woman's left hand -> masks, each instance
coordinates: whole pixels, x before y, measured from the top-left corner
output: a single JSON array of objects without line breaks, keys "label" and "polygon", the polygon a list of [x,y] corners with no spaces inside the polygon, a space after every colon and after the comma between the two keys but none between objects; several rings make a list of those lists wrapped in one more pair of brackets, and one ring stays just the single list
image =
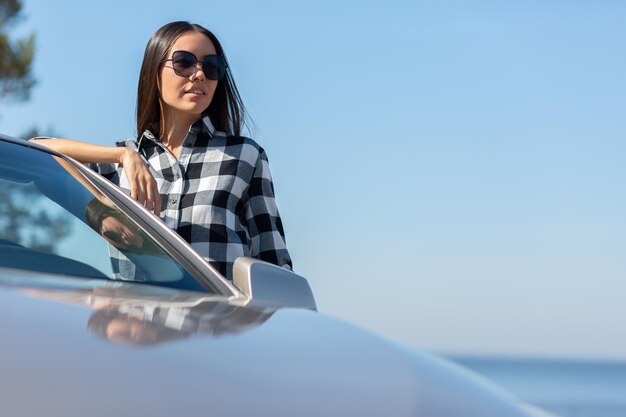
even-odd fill
[{"label": "woman's left hand", "polygon": [[154,212],[155,215],[159,216],[160,212],[161,201],[157,183],[149,170],[148,166],[137,152],[127,148],[122,148],[123,152],[120,158],[119,163],[124,166],[124,171],[129,181],[130,186],[131,196],[150,211]]}]

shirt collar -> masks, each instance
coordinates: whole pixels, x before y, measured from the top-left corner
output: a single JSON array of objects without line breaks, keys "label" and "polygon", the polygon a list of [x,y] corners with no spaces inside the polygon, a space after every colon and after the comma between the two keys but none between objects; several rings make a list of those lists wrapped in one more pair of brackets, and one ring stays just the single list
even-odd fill
[{"label": "shirt collar", "polygon": [[215,135],[221,136],[225,136],[227,135],[223,132],[216,130],[216,129],[213,124],[209,117],[210,116],[204,116],[203,118],[199,120],[193,125],[192,126],[190,130],[194,128],[195,125],[198,125],[200,127],[201,131],[208,133],[211,137]]},{"label": "shirt collar", "polygon": [[[225,132],[217,131],[209,118],[209,116],[205,116],[193,123],[190,127],[189,132],[192,133],[198,133],[203,132],[208,133],[210,137],[217,135],[225,136]],[[157,138],[154,135],[150,130],[145,130],[139,139],[138,144],[138,149],[140,149],[143,144],[144,140],[149,140],[153,142],[158,142]]]},{"label": "shirt collar", "polygon": [[223,133],[217,131],[208,116],[204,116],[192,124],[188,132],[194,133],[198,133],[202,132],[207,133],[211,136]]},{"label": "shirt collar", "polygon": [[138,141],[137,144],[137,151],[141,150],[142,146],[145,146],[145,141],[150,141],[156,143],[157,141],[155,137],[150,130],[145,130],[141,136],[140,136]]},{"label": "shirt collar", "polygon": [[202,121],[204,126],[210,135],[212,136],[216,131],[209,117],[207,116],[206,116],[202,118]]}]

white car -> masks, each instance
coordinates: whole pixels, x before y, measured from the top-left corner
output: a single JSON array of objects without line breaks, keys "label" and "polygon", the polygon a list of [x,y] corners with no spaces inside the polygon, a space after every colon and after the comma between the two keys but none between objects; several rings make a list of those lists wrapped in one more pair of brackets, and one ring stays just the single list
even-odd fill
[{"label": "white car", "polygon": [[116,187],[75,161],[33,143],[0,136],[0,370],[0,415],[10,417],[69,416],[288,416],[499,417],[548,416],[545,412],[520,403],[488,381],[459,366],[433,356],[408,349],[359,328],[317,312],[314,297],[306,280],[290,271],[250,258],[237,259],[233,282],[228,281],[196,254],[181,238]]}]

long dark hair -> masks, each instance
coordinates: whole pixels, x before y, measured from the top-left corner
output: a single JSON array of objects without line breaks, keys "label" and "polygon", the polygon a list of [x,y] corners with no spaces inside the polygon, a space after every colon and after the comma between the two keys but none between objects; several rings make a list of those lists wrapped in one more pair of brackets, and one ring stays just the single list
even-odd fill
[{"label": "long dark hair", "polygon": [[[149,130],[157,137],[161,136],[160,128],[161,116],[160,98],[157,86],[160,66],[174,42],[183,34],[189,32],[199,32],[208,37],[215,46],[217,54],[222,56],[226,59],[222,46],[214,34],[202,26],[185,21],[175,21],[167,24],[158,29],[151,37],[146,47],[139,77],[137,101],[137,134],[141,135],[145,130]],[[207,109],[203,112],[202,116],[209,116],[214,127],[218,130],[234,135],[240,135],[245,121],[245,108],[227,63],[225,76],[217,83],[217,87],[211,102]]]}]

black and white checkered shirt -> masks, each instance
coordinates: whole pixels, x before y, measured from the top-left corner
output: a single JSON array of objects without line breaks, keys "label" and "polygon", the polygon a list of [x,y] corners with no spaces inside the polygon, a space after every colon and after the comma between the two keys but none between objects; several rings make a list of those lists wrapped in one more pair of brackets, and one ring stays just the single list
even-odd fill
[{"label": "black and white checkered shirt", "polygon": [[[246,137],[228,136],[215,130],[206,116],[191,127],[183,143],[178,160],[147,130],[138,141],[130,140],[118,142],[117,146],[124,146],[137,150],[145,158],[158,185],[161,199],[161,217],[164,222],[190,243],[193,248],[227,278],[232,280],[232,266],[235,259],[241,256],[252,256],[282,266],[291,267],[291,260],[285,244],[284,231],[275,200],[273,185],[265,152],[256,142]],[[92,164],[92,168],[122,188],[129,191],[130,185],[122,167],[115,164]]]}]

